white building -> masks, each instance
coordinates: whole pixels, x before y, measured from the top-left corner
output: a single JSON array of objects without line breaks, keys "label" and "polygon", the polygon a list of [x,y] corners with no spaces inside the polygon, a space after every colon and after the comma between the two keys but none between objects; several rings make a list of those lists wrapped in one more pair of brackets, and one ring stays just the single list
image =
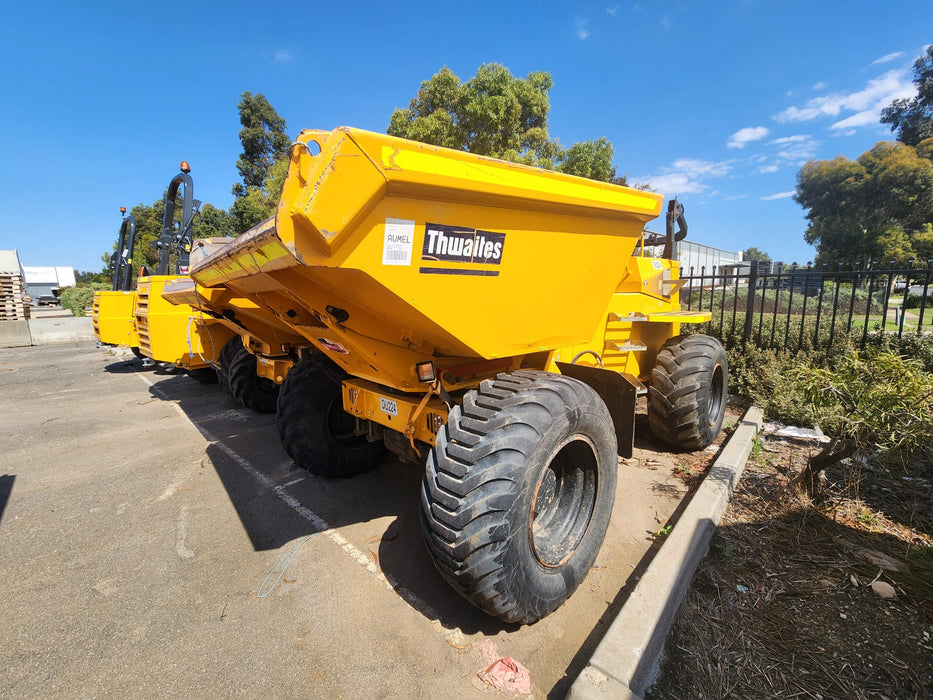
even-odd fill
[{"label": "white building", "polygon": [[41,296],[57,296],[56,292],[65,287],[76,285],[74,270],[71,266],[23,266],[27,292],[33,300],[37,299]]},{"label": "white building", "polygon": [[743,251],[733,252],[727,251],[691,241],[685,240],[677,243],[678,257],[681,268],[681,276],[698,275],[703,274],[712,276],[714,267],[718,275],[723,272],[724,268],[734,274],[736,267],[743,262]]}]

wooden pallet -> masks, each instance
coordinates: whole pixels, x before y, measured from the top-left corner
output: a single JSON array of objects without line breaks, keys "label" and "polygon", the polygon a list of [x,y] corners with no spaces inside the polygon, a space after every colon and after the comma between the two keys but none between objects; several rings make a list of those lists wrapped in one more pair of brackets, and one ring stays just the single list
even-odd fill
[{"label": "wooden pallet", "polygon": [[0,321],[9,320],[29,320],[30,300],[26,293],[22,278],[18,275],[0,275]]}]

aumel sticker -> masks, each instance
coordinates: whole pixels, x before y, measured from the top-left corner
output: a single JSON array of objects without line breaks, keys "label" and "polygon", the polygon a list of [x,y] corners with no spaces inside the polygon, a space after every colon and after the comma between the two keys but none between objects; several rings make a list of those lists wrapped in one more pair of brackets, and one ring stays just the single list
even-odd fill
[{"label": "aumel sticker", "polygon": [[[490,265],[501,265],[506,235],[501,233],[428,222],[425,226],[421,260],[426,261]],[[421,267],[419,271],[426,274],[444,274],[486,276],[498,276],[498,271],[473,268],[446,267]]]},{"label": "aumel sticker", "polygon": [[382,265],[406,266],[410,265],[411,261],[414,238],[415,224],[413,220],[398,219],[387,217],[385,221]]},{"label": "aumel sticker", "polygon": [[398,416],[398,411],[397,402],[380,396],[380,407],[382,411],[390,415],[394,416]]}]

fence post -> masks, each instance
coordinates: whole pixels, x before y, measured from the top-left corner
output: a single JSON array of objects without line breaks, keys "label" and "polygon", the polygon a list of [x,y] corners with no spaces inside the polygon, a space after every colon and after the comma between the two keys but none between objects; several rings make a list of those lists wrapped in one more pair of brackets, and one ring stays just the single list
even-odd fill
[{"label": "fence post", "polygon": [[746,341],[751,337],[753,330],[754,309],[758,275],[758,266],[755,260],[751,262],[748,280],[748,288],[745,321],[743,335],[743,340]]}]

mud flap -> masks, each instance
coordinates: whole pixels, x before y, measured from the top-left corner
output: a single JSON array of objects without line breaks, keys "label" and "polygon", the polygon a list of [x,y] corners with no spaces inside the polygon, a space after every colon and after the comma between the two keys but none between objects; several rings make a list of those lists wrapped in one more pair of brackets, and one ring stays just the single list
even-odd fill
[{"label": "mud flap", "polygon": [[636,401],[639,387],[626,375],[614,371],[599,368],[558,362],[557,364],[562,374],[581,381],[594,389],[606,405],[611,415],[616,432],[619,456],[629,458],[633,456]]}]

